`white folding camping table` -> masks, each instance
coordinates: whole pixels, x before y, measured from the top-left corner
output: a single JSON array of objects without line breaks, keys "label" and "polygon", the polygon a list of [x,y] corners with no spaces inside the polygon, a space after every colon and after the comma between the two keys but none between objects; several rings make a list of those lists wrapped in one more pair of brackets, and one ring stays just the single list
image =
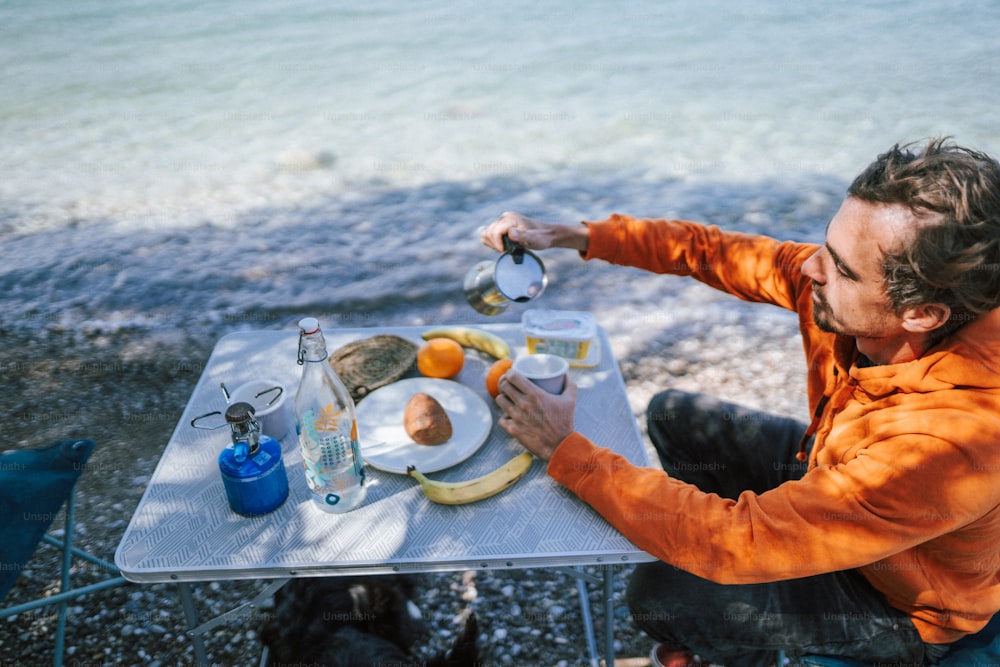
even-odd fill
[{"label": "white folding camping table", "polygon": [[[325,514],[313,506],[309,497],[294,429],[281,441],[290,487],[289,499],[273,513],[254,518],[239,517],[227,504],[216,457],[230,440],[229,429],[199,430],[189,424],[194,417],[227,407],[221,383],[231,388],[255,379],[275,380],[286,388],[288,401],[293,399],[301,369],[297,364],[297,331],[249,331],[228,334],[217,343],[118,547],[114,561],[128,580],[139,583],[177,583],[198,660],[207,662],[200,634],[244,613],[293,577],[547,567],[561,568],[577,577],[591,659],[596,663],[596,645],[585,582],[604,584],[605,658],[613,664],[612,566],[654,560],[615,530],[602,517],[546,475],[544,463],[536,460],[527,475],[511,488],[491,498],[464,506],[432,504],[409,476],[369,468],[365,504],[346,514]],[[611,448],[638,465],[649,465],[647,456],[604,330],[599,330],[595,351],[600,363],[590,368],[571,368],[570,375],[580,388],[575,418],[577,429],[600,445]],[[454,380],[474,390],[488,404],[493,423],[484,444],[464,461],[430,476],[446,480],[468,479],[489,472],[524,449],[495,423],[500,411],[485,391],[484,378],[491,359],[470,351],[464,369]],[[266,578],[272,582],[251,602],[207,622],[199,623],[187,582]],[[331,353],[343,344],[378,334],[396,334],[420,344],[422,327],[330,329],[324,333]],[[519,325],[475,325],[495,332],[510,343],[515,354],[525,353],[525,341]],[[582,566],[598,566],[604,577],[585,573]],[[359,418],[362,443],[367,425]]]}]

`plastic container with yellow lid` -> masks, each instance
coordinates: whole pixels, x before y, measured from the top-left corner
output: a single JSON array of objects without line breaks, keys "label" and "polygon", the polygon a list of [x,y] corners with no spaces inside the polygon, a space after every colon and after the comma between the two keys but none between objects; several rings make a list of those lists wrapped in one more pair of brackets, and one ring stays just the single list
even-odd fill
[{"label": "plastic container with yellow lid", "polygon": [[557,355],[568,360],[572,367],[591,367],[599,364],[599,346],[597,342],[597,327],[595,317],[590,312],[544,309],[533,309],[523,312],[522,325],[526,340],[528,354],[544,353]]}]

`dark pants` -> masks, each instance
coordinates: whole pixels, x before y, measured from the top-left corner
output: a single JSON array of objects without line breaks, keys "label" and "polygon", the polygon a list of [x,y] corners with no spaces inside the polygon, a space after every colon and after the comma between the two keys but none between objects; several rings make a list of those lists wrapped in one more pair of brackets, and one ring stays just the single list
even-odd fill
[{"label": "dark pants", "polygon": [[[887,604],[883,596],[854,570],[764,584],[722,585],[694,576],[661,561],[638,565],[629,583],[628,599],[635,623],[653,638],[675,648],[686,649],[729,667],[763,667],[770,664],[779,648],[791,655],[831,655],[896,665],[922,665],[926,648],[907,615]],[[701,395],[669,390],[653,398],[647,414],[649,435],[668,474],[733,500],[744,490],[762,492],[804,475],[806,465],[794,457],[806,425],[794,420],[759,412]]]}]

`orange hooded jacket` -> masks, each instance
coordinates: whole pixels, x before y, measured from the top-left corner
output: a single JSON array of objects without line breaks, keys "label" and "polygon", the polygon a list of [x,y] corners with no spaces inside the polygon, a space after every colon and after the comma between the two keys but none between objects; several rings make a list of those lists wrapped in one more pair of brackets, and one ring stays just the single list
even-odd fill
[{"label": "orange hooded jacket", "polygon": [[548,463],[548,474],[588,503],[636,545],[656,557],[696,575],[720,583],[768,582],[856,568],[897,608],[909,614],[924,641],[947,644],[981,628],[1000,607],[1000,310],[992,311],[963,327],[914,362],[859,369],[854,339],[821,332],[812,321],[811,283],[799,269],[818,246],[730,232],[689,222],[635,219],[617,214],[605,221],[587,223],[591,237],[585,259],[599,258],[660,273],[687,275],[746,300],[774,304],[797,312],[808,365],[808,394],[816,437],[805,476],[763,493],[744,492],[736,501],[703,492],[656,469],[635,467],[622,457],[574,432],[561,443]]}]

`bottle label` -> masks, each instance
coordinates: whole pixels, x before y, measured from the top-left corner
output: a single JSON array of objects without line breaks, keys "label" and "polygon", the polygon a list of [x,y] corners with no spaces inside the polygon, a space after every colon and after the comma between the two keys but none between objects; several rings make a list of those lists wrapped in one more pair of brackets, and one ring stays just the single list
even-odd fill
[{"label": "bottle label", "polygon": [[336,504],[345,492],[365,484],[365,475],[357,435],[357,425],[345,411],[336,409],[333,404],[329,404],[318,413],[307,411],[302,415],[301,431],[299,435],[307,481],[312,491],[323,496],[328,504]]}]

